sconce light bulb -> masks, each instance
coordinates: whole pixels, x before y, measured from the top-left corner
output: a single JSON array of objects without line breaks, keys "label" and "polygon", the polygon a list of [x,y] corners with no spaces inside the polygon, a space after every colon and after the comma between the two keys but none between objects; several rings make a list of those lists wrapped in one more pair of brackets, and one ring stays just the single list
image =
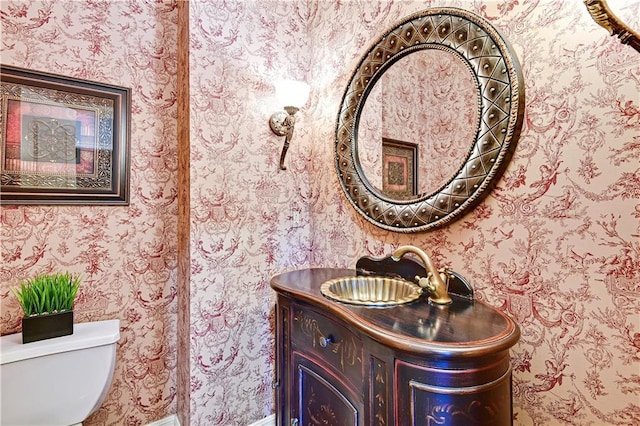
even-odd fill
[{"label": "sconce light bulb", "polygon": [[303,82],[294,80],[281,80],[275,84],[276,94],[280,105],[291,106],[298,108],[303,107],[307,102],[310,90],[309,85]]}]

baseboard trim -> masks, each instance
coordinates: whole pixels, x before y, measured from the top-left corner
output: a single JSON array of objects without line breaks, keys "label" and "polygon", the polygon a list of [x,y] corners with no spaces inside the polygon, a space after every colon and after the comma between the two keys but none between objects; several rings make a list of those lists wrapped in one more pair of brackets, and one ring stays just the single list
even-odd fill
[{"label": "baseboard trim", "polygon": [[[165,418],[148,424],[147,426],[180,426],[179,418],[175,415],[172,415]],[[275,414],[273,414],[249,425],[250,426],[274,426],[276,422],[276,418]]]},{"label": "baseboard trim", "polygon": [[148,424],[147,426],[180,426],[180,423],[178,418],[176,415],[172,415],[157,421]]},{"label": "baseboard trim", "polygon": [[274,426],[276,423],[276,418],[275,414],[271,415],[249,425],[250,426]]}]

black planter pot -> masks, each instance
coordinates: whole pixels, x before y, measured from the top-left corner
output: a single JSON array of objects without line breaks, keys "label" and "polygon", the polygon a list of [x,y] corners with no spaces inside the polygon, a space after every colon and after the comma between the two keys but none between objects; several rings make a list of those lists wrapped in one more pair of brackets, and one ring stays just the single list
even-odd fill
[{"label": "black planter pot", "polygon": [[23,343],[28,343],[73,334],[73,310],[66,311],[22,318],[22,335]]}]

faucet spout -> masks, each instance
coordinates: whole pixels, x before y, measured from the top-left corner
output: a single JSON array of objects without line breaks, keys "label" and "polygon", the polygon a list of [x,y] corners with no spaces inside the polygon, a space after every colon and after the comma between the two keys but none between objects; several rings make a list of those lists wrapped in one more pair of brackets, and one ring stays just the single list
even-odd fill
[{"label": "faucet spout", "polygon": [[430,301],[434,303],[443,305],[451,303],[452,301],[448,294],[448,279],[445,272],[440,272],[427,254],[422,249],[409,245],[399,247],[393,252],[392,257],[394,261],[399,261],[406,253],[412,253],[418,257],[422,262],[427,272],[427,277],[415,276],[420,286],[428,292]]}]

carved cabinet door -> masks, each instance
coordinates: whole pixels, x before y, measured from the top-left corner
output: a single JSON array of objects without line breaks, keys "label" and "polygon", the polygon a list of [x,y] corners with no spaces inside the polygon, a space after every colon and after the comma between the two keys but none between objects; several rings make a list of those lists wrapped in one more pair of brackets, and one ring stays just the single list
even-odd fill
[{"label": "carved cabinet door", "polygon": [[291,415],[292,425],[309,426],[317,425],[330,426],[363,426],[363,409],[362,402],[345,385],[341,380],[328,370],[323,368],[319,360],[312,361],[303,355],[294,352],[293,372],[294,380],[294,394],[292,398],[292,410]]},{"label": "carved cabinet door", "polygon": [[438,425],[457,426],[512,426],[511,393],[511,371],[509,367],[504,368],[504,364],[488,366],[479,365],[477,369],[451,370],[444,368],[428,368],[398,361],[396,369],[397,375],[397,389],[396,410],[398,417],[396,422],[397,426],[434,426]]}]

